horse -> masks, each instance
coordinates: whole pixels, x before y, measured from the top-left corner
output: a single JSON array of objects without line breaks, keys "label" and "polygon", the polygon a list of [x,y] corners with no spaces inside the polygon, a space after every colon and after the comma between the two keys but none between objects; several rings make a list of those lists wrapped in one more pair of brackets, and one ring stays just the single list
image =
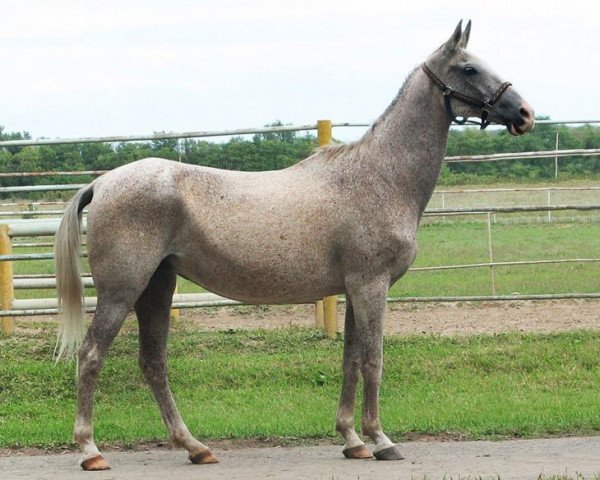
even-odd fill
[{"label": "horse", "polygon": [[[166,349],[172,300],[177,274],[223,296],[253,304],[307,303],[331,295],[346,294],[342,388],[336,418],[336,429],[344,439],[343,456],[352,459],[402,460],[401,452],[382,430],[379,415],[379,392],[382,376],[383,326],[388,288],[405,274],[417,255],[415,238],[422,214],[433,192],[444,159],[451,122],[472,122],[484,128],[491,123],[504,125],[512,135],[520,135],[534,128],[534,110],[512,87],[466,49],[471,31],[471,21],[463,31],[461,20],[447,41],[409,74],[394,100],[358,142],[321,148],[301,162],[282,170],[262,172],[235,172],[184,164],[156,158],[143,159],[110,171],[79,191],[67,208],[57,232],[55,246],[57,289],[61,314],[57,357],[78,354],[77,409],[73,437],[82,450],[81,467],[85,470],[104,470],[110,467],[95,444],[92,425],[93,395],[105,355],[129,312],[135,310],[139,326],[139,364],[157,402],[172,443],[187,450],[189,460],[196,465],[219,462],[213,452],[191,434],[178,411],[167,378]],[[83,289],[80,272],[81,212],[86,207],[89,263],[97,292],[97,307],[86,333],[83,318]],[[364,384],[361,432],[375,444],[371,451],[357,433],[354,423],[355,396],[360,375]]]}]

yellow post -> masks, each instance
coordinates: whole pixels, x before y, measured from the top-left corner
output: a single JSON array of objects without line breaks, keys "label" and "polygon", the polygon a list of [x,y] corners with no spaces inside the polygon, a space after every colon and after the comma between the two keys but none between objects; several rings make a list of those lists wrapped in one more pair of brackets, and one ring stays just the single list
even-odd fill
[{"label": "yellow post", "polygon": [[[11,261],[0,261],[0,310],[11,310],[14,293],[13,284],[13,270]],[[10,255],[12,252],[12,246],[9,232],[8,225],[0,225],[0,255]],[[6,335],[10,335],[14,328],[14,317],[1,317],[0,322],[1,332]]]},{"label": "yellow post", "polygon": [[[334,337],[338,331],[337,304],[337,300],[336,296],[330,296],[316,303],[315,318],[316,327],[324,326],[326,332],[329,337]],[[331,120],[317,120],[317,136],[318,146],[321,147],[332,143],[332,124]],[[322,320],[320,319],[320,315],[322,315]]]},{"label": "yellow post", "polygon": [[317,120],[317,138],[318,146],[321,147],[332,143],[332,124],[331,120]]},{"label": "yellow post", "polygon": [[[180,318],[180,309],[176,308],[175,309],[171,309],[170,314],[171,319],[174,320],[179,320]],[[179,277],[177,277],[176,282],[177,282],[175,288],[174,294],[178,293],[178,281]]]},{"label": "yellow post", "polygon": [[317,300],[315,303],[315,327],[318,328],[324,328],[324,304],[323,300]]},{"label": "yellow post", "polygon": [[328,296],[323,299],[324,319],[324,326],[326,334],[330,337],[335,337],[338,331],[337,304],[337,296]]}]

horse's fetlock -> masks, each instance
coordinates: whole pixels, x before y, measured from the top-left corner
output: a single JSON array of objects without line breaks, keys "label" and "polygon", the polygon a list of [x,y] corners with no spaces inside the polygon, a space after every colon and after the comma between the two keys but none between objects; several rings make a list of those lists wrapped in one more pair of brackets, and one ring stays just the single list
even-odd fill
[{"label": "horse's fetlock", "polygon": [[376,419],[370,420],[372,419],[363,419],[361,423],[361,430],[364,435],[371,437],[380,431],[381,431],[381,426],[380,421]]},{"label": "horse's fetlock", "polygon": [[188,437],[185,432],[183,432],[178,430],[173,432],[172,432],[170,436],[171,441],[175,446],[182,447],[184,446]]},{"label": "horse's fetlock", "polygon": [[76,443],[80,444],[87,443],[91,439],[92,435],[92,431],[90,427],[84,427],[76,426],[73,433],[73,438]]},{"label": "horse's fetlock", "polygon": [[338,419],[336,422],[336,431],[343,434],[343,433],[352,428],[353,428],[353,422],[346,419]]}]

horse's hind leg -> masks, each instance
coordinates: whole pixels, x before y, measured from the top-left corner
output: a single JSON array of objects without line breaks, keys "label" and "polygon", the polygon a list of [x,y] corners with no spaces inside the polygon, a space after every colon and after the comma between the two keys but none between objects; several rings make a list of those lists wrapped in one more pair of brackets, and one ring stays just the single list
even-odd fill
[{"label": "horse's hind leg", "polygon": [[135,308],[139,324],[139,331],[140,353],[139,359],[140,367],[156,399],[171,440],[175,444],[188,450],[190,462],[198,464],[217,463],[217,459],[207,447],[192,436],[179,413],[170,389],[167,374],[167,342],[170,319],[170,310],[176,282],[176,275],[169,262],[165,260],[161,264],[152,277],[148,285],[136,303]]},{"label": "horse's hind leg", "polygon": [[90,327],[78,352],[78,387],[77,410],[74,432],[74,438],[79,444],[82,450],[83,456],[80,463],[84,470],[104,470],[109,468],[94,442],[92,422],[93,398],[98,376],[103,364],[106,353],[120,329],[129,311],[131,304],[124,299],[99,293],[97,308]]}]

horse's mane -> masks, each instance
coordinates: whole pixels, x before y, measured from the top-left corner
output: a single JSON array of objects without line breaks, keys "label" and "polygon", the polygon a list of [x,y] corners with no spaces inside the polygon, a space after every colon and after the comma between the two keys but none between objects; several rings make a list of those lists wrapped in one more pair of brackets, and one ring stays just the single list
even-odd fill
[{"label": "horse's mane", "polygon": [[373,139],[377,128],[387,117],[396,106],[402,97],[407,84],[414,75],[418,68],[415,68],[406,78],[393,101],[386,109],[373,123],[360,139],[352,142],[332,144],[317,148],[314,153],[321,153],[325,155],[327,159],[333,159],[351,153],[359,152],[364,148],[369,146]]}]

